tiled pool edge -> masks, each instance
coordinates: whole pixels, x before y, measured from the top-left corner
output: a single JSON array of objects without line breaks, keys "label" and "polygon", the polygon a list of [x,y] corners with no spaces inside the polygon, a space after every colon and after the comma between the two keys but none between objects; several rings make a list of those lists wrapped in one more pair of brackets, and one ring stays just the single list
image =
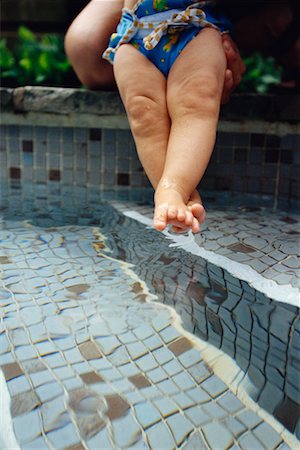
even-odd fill
[{"label": "tiled pool edge", "polygon": [[[187,235],[181,235],[169,234],[168,231],[162,232],[170,242],[170,246],[173,247],[177,246],[184,250],[193,254],[199,256],[221,268],[226,270],[233,276],[250,284],[250,286],[274,300],[285,302],[294,306],[299,307],[300,303],[299,297],[300,293],[299,289],[290,285],[280,285],[274,281],[264,277],[247,265],[232,260],[228,257],[220,255],[215,252],[206,250],[199,245],[191,233]],[[146,226],[152,228],[152,220],[135,211],[124,210],[123,214],[142,223]]]},{"label": "tiled pool edge", "polygon": [[[8,176],[12,181],[32,177],[35,183],[44,183],[50,181],[60,181],[63,185],[76,184],[94,186],[101,185],[111,188],[120,188],[130,190],[135,186],[149,191],[149,183],[138,160],[125,112],[117,92],[99,92],[77,89],[26,86],[14,89],[0,88],[0,97],[2,137],[0,149],[0,165],[3,171],[9,170]],[[222,106],[215,149],[200,186],[201,191],[225,192],[228,194],[236,192],[257,195],[266,203],[272,203],[273,208],[296,209],[300,210],[300,119],[299,96],[281,95],[234,94],[229,104]],[[97,154],[101,159],[102,167],[98,169],[92,164]],[[73,154],[74,175],[70,171],[70,163],[66,162]],[[41,162],[46,152],[48,160],[46,169]],[[82,174],[83,165],[87,165],[87,172]],[[73,152],[69,153],[71,144]],[[19,145],[19,153],[15,150]]]}]

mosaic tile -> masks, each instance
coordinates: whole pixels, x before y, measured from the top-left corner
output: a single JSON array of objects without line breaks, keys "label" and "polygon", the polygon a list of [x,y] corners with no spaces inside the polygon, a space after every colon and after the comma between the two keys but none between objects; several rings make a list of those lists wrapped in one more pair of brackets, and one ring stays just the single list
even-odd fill
[{"label": "mosaic tile", "polygon": [[44,449],[46,450],[50,448],[46,442],[43,436],[39,436],[38,438],[28,443],[23,446],[24,450],[28,450],[35,449],[39,450]]},{"label": "mosaic tile", "polygon": [[107,428],[104,428],[98,433],[92,437],[87,441],[88,448],[94,449],[101,448],[109,450],[114,450],[114,445],[112,441],[111,440],[110,433]]},{"label": "mosaic tile", "polygon": [[128,448],[139,440],[141,436],[141,429],[131,416],[132,415],[128,415],[120,419],[114,420],[112,424],[112,430],[114,438],[115,444],[117,448],[123,446]]},{"label": "mosaic tile", "polygon": [[31,386],[26,376],[20,376],[19,377],[9,380],[7,384],[8,388],[9,391],[11,395],[16,395],[31,390]]},{"label": "mosaic tile", "polygon": [[194,432],[189,438],[187,442],[187,443],[184,444],[182,448],[185,450],[194,450],[199,449],[208,450],[209,448],[203,438],[202,434],[198,433],[200,432]]},{"label": "mosaic tile", "polygon": [[179,392],[179,393],[173,396],[172,398],[181,409],[185,409],[193,405],[194,403],[189,396],[188,396],[183,392]]},{"label": "mosaic tile", "polygon": [[144,429],[155,424],[156,423],[161,420],[161,416],[156,408],[154,408],[151,404],[145,403],[140,403],[134,406],[134,408],[137,419]]},{"label": "mosaic tile", "polygon": [[85,342],[79,345],[79,350],[83,357],[87,360],[97,359],[102,357],[102,354],[101,354],[98,346],[92,341],[87,341],[89,342]]},{"label": "mosaic tile", "polygon": [[192,349],[187,351],[178,357],[179,361],[182,363],[185,368],[188,368],[192,366],[196,363],[201,359],[201,357],[198,350],[194,349]]},{"label": "mosaic tile", "polygon": [[239,445],[243,448],[268,448],[264,446],[262,442],[261,442],[251,433],[247,433],[240,437],[238,440]]},{"label": "mosaic tile", "polygon": [[147,436],[149,443],[150,448],[162,448],[165,450],[172,450],[177,447],[176,446],[176,442],[174,440],[170,431],[167,427],[163,422],[161,422],[149,429],[147,433]]},{"label": "mosaic tile", "polygon": [[65,448],[66,441],[70,447],[71,446],[78,443],[79,441],[79,437],[75,428],[73,424],[70,423],[61,428],[47,433],[47,437],[56,450],[60,450]]},{"label": "mosaic tile", "polygon": [[202,429],[206,439],[211,449],[212,448],[225,449],[229,447],[233,444],[233,437],[229,431],[222,425],[217,423],[215,424],[210,423],[203,426]]},{"label": "mosaic tile", "polygon": [[63,391],[61,386],[55,382],[51,383],[44,384],[36,388],[36,392],[41,401],[44,402],[58,396],[62,394]]},{"label": "mosaic tile", "polygon": [[172,415],[177,412],[178,412],[178,407],[174,402],[167,398],[162,398],[154,400],[154,403],[157,408],[160,412],[162,416],[163,417],[167,417]]},{"label": "mosaic tile", "polygon": [[38,411],[34,410],[22,415],[15,417],[13,424],[15,434],[17,439],[21,444],[30,442],[40,434],[40,417]]}]

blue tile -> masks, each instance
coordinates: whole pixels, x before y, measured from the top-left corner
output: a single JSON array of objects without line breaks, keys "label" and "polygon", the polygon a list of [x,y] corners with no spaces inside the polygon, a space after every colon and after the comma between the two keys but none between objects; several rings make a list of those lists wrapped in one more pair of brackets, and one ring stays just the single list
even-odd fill
[{"label": "blue tile", "polygon": [[197,406],[192,407],[185,410],[185,414],[191,421],[194,425],[196,427],[200,427],[204,425],[206,423],[211,422],[211,417],[206,414],[203,409],[203,408],[197,405]]},{"label": "blue tile", "polygon": [[193,401],[198,403],[199,404],[205,403],[211,401],[211,397],[207,394],[207,392],[202,389],[200,388],[202,387],[195,387],[197,388],[193,388],[186,392],[186,393]]},{"label": "blue tile", "polygon": [[108,427],[106,427],[87,441],[88,447],[89,449],[93,450],[100,449],[111,450],[115,450],[115,446],[111,440],[110,433]]},{"label": "blue tile", "polygon": [[217,376],[213,375],[212,376],[201,383],[201,387],[205,389],[211,397],[215,398],[228,389],[227,385],[220,380]]},{"label": "blue tile", "polygon": [[167,398],[161,398],[153,401],[155,402],[154,403],[162,415],[164,417],[168,417],[166,416],[172,415],[177,412],[178,412],[178,407],[174,402]]},{"label": "blue tile", "polygon": [[157,369],[152,370],[147,373],[147,377],[154,383],[161,382],[159,381],[165,380],[169,378],[169,375],[160,367],[155,368]]},{"label": "blue tile", "polygon": [[268,424],[265,422],[256,427],[253,431],[254,435],[263,443],[266,448],[275,448],[279,445],[282,440],[281,436]]},{"label": "blue tile", "polygon": [[160,336],[163,340],[165,343],[169,343],[176,339],[177,338],[181,337],[181,334],[172,326],[170,326],[160,332]]},{"label": "blue tile", "polygon": [[231,414],[235,414],[236,413],[240,410],[244,408],[244,406],[242,402],[230,391],[229,391],[218,400],[218,404]]},{"label": "blue tile", "polygon": [[178,357],[179,361],[182,363],[185,368],[188,368],[201,360],[201,358],[199,350],[194,349],[190,349]]},{"label": "blue tile", "polygon": [[[232,434],[222,425],[218,423],[210,423],[203,426],[202,430],[209,445],[213,449],[223,450],[230,448],[234,442]],[[261,448],[253,446],[252,448]]]},{"label": "blue tile", "polygon": [[228,414],[226,411],[217,404],[213,402],[209,402],[204,405],[203,406],[204,411],[212,417],[212,419],[217,419],[217,420],[225,418]]},{"label": "blue tile", "polygon": [[195,404],[195,402],[188,396],[185,393],[181,392],[180,393],[175,395],[172,397],[173,399],[180,408],[183,409],[187,408]]},{"label": "blue tile", "polygon": [[143,372],[147,372],[154,369],[158,367],[158,364],[154,357],[150,354],[148,354],[146,355],[141,357],[135,360],[135,361],[138,366]]},{"label": "blue tile", "polygon": [[14,418],[13,425],[16,437],[18,442],[22,444],[27,443],[33,440],[41,433],[41,425],[40,416],[38,410],[35,410]]},{"label": "blue tile", "polygon": [[150,404],[152,403],[140,403],[136,405],[135,405],[134,409],[138,421],[142,426],[144,428],[151,426],[161,420],[161,417],[157,409]]},{"label": "blue tile", "polygon": [[69,424],[48,433],[47,432],[47,437],[56,450],[62,450],[66,448],[66,444],[71,447],[73,445],[80,443],[80,438],[78,434],[76,429],[72,423],[69,423]]},{"label": "blue tile", "polygon": [[188,434],[194,429],[194,425],[186,418],[183,415],[179,414],[174,414],[176,415],[169,417],[171,418],[166,419],[166,421],[170,428],[175,438],[178,447],[179,446],[180,446]]},{"label": "blue tile", "polygon": [[169,362],[165,364],[164,365],[163,367],[166,372],[171,376],[173,376],[183,371],[184,370],[181,364],[175,359],[174,359]]},{"label": "blue tile", "polygon": [[162,347],[163,345],[162,341],[161,341],[157,335],[153,336],[152,336],[144,340],[144,344],[151,350],[154,350]]},{"label": "blue tile", "polygon": [[237,439],[240,446],[244,449],[262,449],[263,447],[262,443],[256,438],[252,432],[250,432],[246,434]]},{"label": "blue tile", "polygon": [[170,379],[157,383],[156,385],[163,393],[165,395],[171,395],[177,393],[179,389],[177,385]]},{"label": "blue tile", "polygon": [[178,386],[181,390],[185,391],[192,388],[196,385],[192,377],[187,374],[186,372],[182,372],[178,374],[173,376],[172,378],[173,380]]},{"label": "blue tile", "polygon": [[123,418],[112,421],[112,429],[115,442],[117,448],[127,448],[141,438],[141,429],[139,426],[130,414],[126,414],[128,415]]},{"label": "blue tile", "polygon": [[154,449],[173,450],[177,447],[174,439],[171,433],[166,425],[162,421],[152,427],[147,431],[147,436],[150,446],[150,448]]}]

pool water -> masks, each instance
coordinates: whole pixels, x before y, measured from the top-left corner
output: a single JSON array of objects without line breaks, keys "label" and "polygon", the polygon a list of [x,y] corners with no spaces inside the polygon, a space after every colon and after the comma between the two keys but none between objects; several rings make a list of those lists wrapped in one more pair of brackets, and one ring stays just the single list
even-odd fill
[{"label": "pool water", "polygon": [[[3,202],[0,214],[0,257],[1,269],[0,292],[1,316],[0,343],[0,362],[10,400],[10,417],[5,421],[7,433],[12,435],[19,448],[77,449],[82,448],[142,449],[205,448],[294,448],[300,435],[299,408],[299,310],[293,306],[274,301],[232,276],[226,271],[179,248],[170,247],[170,242],[164,236],[121,214],[107,202],[86,207],[67,201],[41,201],[42,207],[20,195],[10,204]],[[216,355],[214,348],[236,366],[234,374],[230,373],[233,365],[224,363],[222,374],[213,371]],[[1,437],[6,449],[8,440],[3,427]]]}]

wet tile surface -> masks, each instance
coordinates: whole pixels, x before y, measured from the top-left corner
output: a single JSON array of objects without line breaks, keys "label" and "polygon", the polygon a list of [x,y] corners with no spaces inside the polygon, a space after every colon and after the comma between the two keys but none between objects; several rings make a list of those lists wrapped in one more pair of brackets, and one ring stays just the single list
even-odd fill
[{"label": "wet tile surface", "polygon": [[[11,399],[11,413],[14,433],[21,448],[79,449],[84,448],[135,448],[139,449],[214,448],[291,448],[297,429],[298,402],[297,387],[299,336],[299,317],[296,307],[274,302],[233,277],[225,271],[179,249],[169,247],[169,242],[162,236],[127,218],[106,204],[93,211],[63,208],[50,205],[47,217],[31,210],[28,217],[18,218],[14,212],[2,210],[1,231],[1,300],[0,363]],[[252,255],[273,244],[266,238],[277,225],[265,218],[269,231],[254,238],[256,222],[239,216],[240,230],[226,212],[214,212],[216,225],[211,217],[200,237],[205,243],[222,241],[220,247],[235,254]],[[236,392],[213,372],[208,360],[214,346],[234,360],[238,366],[239,388]],[[205,353],[177,324],[175,310],[182,323],[183,328],[206,342]],[[278,263],[279,254],[271,255],[275,250],[286,255],[287,248],[278,246],[263,254]],[[222,229],[223,219],[230,221],[233,239]],[[282,222],[279,216],[275,220],[284,224],[285,231],[295,231],[296,223]],[[271,415],[267,421],[263,409]],[[261,260],[261,253],[252,260]],[[295,267],[287,267],[295,273]]]}]

